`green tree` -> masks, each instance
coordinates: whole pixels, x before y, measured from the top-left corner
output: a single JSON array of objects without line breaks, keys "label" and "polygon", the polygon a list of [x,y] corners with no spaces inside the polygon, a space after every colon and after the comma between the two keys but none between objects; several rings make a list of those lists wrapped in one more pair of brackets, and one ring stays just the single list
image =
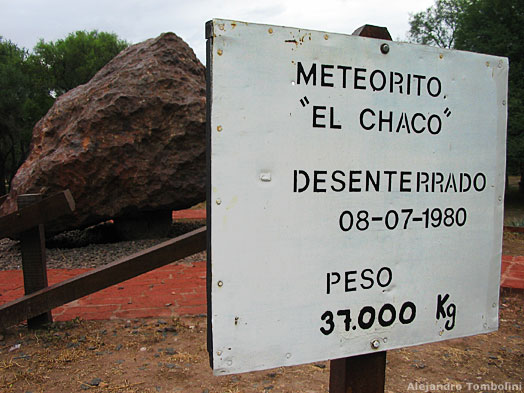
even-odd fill
[{"label": "green tree", "polygon": [[46,66],[53,81],[53,90],[59,95],[81,84],[88,82],[94,75],[99,70],[121,51],[128,46],[127,42],[118,38],[115,33],[99,32],[94,30],[89,32],[85,31],[77,31],[68,35],[65,39],[61,39],[54,42],[46,42],[41,39],[34,49],[35,56]]},{"label": "green tree", "polygon": [[409,41],[421,44],[430,45],[445,48],[453,48],[455,41],[455,36],[458,24],[458,19],[468,4],[468,0],[436,0],[435,4],[426,10],[411,15],[409,20],[410,28],[408,35]]},{"label": "green tree", "polygon": [[11,42],[4,40],[0,36],[0,90],[3,94],[0,94],[0,196],[7,191],[7,185],[19,166],[23,161],[27,153],[31,137],[33,125],[42,117],[53,103],[53,99],[49,94],[50,85],[41,66],[38,61],[29,55],[25,49],[21,49]]},{"label": "green tree", "polygon": [[510,62],[508,100],[507,168],[507,174],[521,174],[521,190],[524,191],[524,31],[522,27],[524,23],[524,8],[522,0],[436,0],[435,5],[422,12],[412,15],[409,22],[411,27],[408,36],[411,42],[419,43],[508,57]]},{"label": "green tree", "polygon": [[0,38],[0,195],[5,193],[12,178],[27,156],[34,125],[47,112],[54,102],[54,97],[90,80],[94,74],[129,44],[111,33],[99,32],[95,30],[90,32],[80,31],[69,34],[65,39],[47,43],[42,40],[36,45],[32,54],[25,49],[18,48],[14,43]]},{"label": "green tree", "polygon": [[459,49],[508,57],[510,62],[509,75],[508,104],[507,166],[507,172],[511,174],[521,174],[521,188],[524,184],[524,31],[522,27],[524,23],[524,8],[522,0],[474,0],[460,16],[459,24],[456,34],[456,41],[455,48]]}]

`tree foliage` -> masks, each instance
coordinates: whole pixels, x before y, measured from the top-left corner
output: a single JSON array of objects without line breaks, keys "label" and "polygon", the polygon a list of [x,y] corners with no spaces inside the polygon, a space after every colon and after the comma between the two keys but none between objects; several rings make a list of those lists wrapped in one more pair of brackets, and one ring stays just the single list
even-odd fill
[{"label": "tree foliage", "polygon": [[53,82],[54,91],[59,95],[81,84],[88,82],[94,75],[99,70],[121,51],[128,46],[127,42],[118,38],[115,33],[99,32],[94,30],[89,32],[83,31],[77,31],[68,35],[65,39],[61,39],[54,42],[46,42],[41,39],[34,49],[35,54],[48,69]]},{"label": "tree foliage", "polygon": [[445,48],[453,48],[455,41],[455,34],[457,29],[459,17],[468,4],[466,0],[436,0],[435,5],[430,7],[425,11],[420,12],[410,15],[409,24],[410,22],[410,29],[408,33],[408,37],[411,42]]},{"label": "tree foliage", "polygon": [[6,193],[6,186],[27,154],[33,126],[46,112],[52,104],[53,99],[49,94],[49,85],[44,75],[45,73],[38,61],[27,53],[26,49],[21,49],[11,42],[4,40],[0,37],[0,90],[3,94],[0,94],[0,195]]},{"label": "tree foliage", "polygon": [[20,48],[10,41],[0,38],[0,195],[4,194],[10,181],[27,155],[34,125],[51,107],[56,96],[90,80],[97,71],[128,45],[114,34],[95,31],[90,32],[80,31],[69,34],[65,39],[47,43],[42,40],[35,46],[33,53],[29,53],[26,49]]},{"label": "tree foliage", "polygon": [[459,49],[508,57],[510,62],[508,98],[508,120],[507,169],[509,173],[524,175],[524,29],[524,9],[522,0],[474,0],[460,16],[460,22],[456,34],[456,43],[455,48]]},{"label": "tree foliage", "polygon": [[524,8],[522,0],[436,0],[435,5],[422,12],[412,15],[409,22],[411,27],[408,36],[410,41],[435,46],[458,49],[508,57],[510,62],[508,104],[507,172],[511,174],[520,174],[524,186],[524,31],[522,27],[524,23]]}]

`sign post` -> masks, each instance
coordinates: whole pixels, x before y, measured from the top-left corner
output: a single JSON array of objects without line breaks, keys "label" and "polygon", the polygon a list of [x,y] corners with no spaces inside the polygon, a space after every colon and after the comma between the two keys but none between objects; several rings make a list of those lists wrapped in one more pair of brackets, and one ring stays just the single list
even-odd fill
[{"label": "sign post", "polygon": [[385,384],[386,356],[386,351],[333,360],[330,361],[330,370],[329,393],[377,393],[384,392]]},{"label": "sign post", "polygon": [[[215,19],[207,24],[208,54],[208,287],[209,355],[216,376],[331,359],[335,369],[346,370],[339,380],[332,375],[331,383],[347,389],[353,363],[367,361],[383,369],[386,350],[488,332],[498,329],[498,307],[504,188],[507,82],[508,64],[505,58],[333,33]],[[362,359],[341,359],[363,355]]]},{"label": "sign post", "polygon": [[[386,351],[379,352],[338,359],[330,360],[330,367],[329,393],[375,393],[384,392],[385,386],[386,356]],[[391,37],[387,28],[369,25],[364,25],[353,32],[353,35],[391,41]]]}]

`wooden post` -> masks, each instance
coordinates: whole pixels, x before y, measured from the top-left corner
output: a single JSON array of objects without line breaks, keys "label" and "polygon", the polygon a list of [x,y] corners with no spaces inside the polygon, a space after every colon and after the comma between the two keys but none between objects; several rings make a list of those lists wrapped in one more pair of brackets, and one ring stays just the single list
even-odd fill
[{"label": "wooden post", "polygon": [[[35,227],[20,233],[20,239],[25,295],[30,294],[48,286],[45,247],[45,234],[43,222]],[[45,325],[52,322],[52,316],[50,311],[36,316],[27,320],[28,328],[32,329],[41,328]],[[41,201],[43,197],[39,194],[26,194],[18,196],[17,200],[19,209],[23,208]]]},{"label": "wooden post", "polygon": [[[329,393],[383,393],[385,388],[386,351],[373,353],[340,359],[330,360],[330,372]],[[370,25],[364,25],[354,31],[352,35],[387,40],[391,41],[391,37],[387,29],[388,28]]]},{"label": "wooden post", "polygon": [[22,232],[38,226],[38,224],[44,224],[64,215],[69,214],[75,210],[75,202],[69,190],[65,190],[44,199],[40,202],[31,204],[23,208],[19,207],[17,211],[0,217],[0,239],[6,237],[18,236]]},{"label": "wooden post", "polygon": [[333,360],[330,363],[330,372],[329,393],[384,393],[385,383],[386,351],[368,354]]}]

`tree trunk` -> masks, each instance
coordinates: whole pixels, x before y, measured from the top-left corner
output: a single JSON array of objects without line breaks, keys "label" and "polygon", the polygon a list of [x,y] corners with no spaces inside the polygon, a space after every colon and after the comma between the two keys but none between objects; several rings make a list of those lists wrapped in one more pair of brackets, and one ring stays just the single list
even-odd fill
[{"label": "tree trunk", "polygon": [[6,179],[7,181],[6,177],[4,161],[0,156],[0,196],[7,194]]},{"label": "tree trunk", "polygon": [[520,169],[520,175],[519,188],[519,192],[522,194],[524,194],[524,164],[521,160],[519,165]]}]

